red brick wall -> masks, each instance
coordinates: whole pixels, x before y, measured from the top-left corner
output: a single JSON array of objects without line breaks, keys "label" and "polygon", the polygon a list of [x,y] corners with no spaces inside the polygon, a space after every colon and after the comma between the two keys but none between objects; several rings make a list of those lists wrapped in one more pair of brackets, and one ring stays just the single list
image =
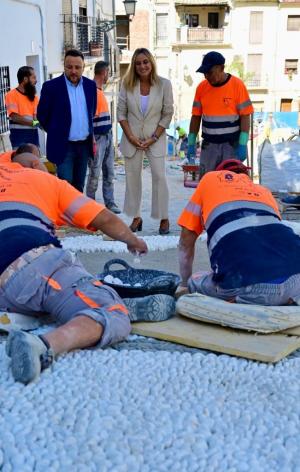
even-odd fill
[{"label": "red brick wall", "polygon": [[142,10],[138,11],[137,10],[135,15],[130,23],[130,50],[133,51],[138,48],[143,47],[149,48],[149,12],[146,10]]}]

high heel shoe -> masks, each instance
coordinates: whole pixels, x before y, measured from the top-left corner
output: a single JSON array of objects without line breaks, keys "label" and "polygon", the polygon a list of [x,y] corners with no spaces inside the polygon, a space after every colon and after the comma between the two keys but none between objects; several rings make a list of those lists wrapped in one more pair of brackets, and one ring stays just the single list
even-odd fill
[{"label": "high heel shoe", "polygon": [[141,217],[135,217],[132,222],[130,226],[128,227],[130,228],[132,232],[142,231],[143,221]]},{"label": "high heel shoe", "polygon": [[164,235],[169,234],[169,220],[167,219],[162,219],[160,223],[159,232],[160,235]]}]

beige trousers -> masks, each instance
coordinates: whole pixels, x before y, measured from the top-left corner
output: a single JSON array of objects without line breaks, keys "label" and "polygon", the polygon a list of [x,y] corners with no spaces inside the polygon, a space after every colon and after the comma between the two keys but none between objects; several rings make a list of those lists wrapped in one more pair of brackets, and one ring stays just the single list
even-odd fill
[{"label": "beige trousers", "polygon": [[[137,150],[133,157],[124,157],[125,164],[126,186],[124,208],[124,212],[129,216],[137,217],[141,215],[142,187],[142,177],[143,151]],[[152,198],[151,217],[155,219],[164,219],[168,218],[169,191],[166,178],[165,161],[165,157],[153,157],[150,152],[147,152],[147,157],[149,161],[152,175]]]}]

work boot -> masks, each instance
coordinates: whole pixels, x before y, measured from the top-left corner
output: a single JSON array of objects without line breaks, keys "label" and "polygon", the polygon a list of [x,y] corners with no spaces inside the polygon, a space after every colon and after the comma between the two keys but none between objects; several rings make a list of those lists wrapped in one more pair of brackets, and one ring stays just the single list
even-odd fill
[{"label": "work boot", "polygon": [[149,295],[144,297],[132,298],[127,298],[123,299],[124,304],[125,304],[129,311],[129,319],[132,321],[155,321],[153,322],[163,321],[169,319],[175,312],[175,302],[174,298],[168,295],[162,294],[157,294],[153,295]]},{"label": "work boot", "polygon": [[115,203],[110,203],[112,204],[107,204],[106,207],[108,209],[112,212],[116,214],[120,214],[121,212],[121,211]]},{"label": "work boot", "polygon": [[15,380],[20,382],[26,384],[38,378],[42,370],[50,366],[54,359],[54,353],[50,347],[49,343],[41,337],[26,332],[13,330],[9,334],[6,344],[6,353],[11,359],[11,363],[12,373]]}]

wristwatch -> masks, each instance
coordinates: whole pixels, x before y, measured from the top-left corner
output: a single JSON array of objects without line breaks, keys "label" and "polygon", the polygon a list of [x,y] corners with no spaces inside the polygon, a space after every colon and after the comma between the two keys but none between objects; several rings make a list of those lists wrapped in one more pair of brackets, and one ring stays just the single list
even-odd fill
[{"label": "wristwatch", "polygon": [[158,141],[159,138],[154,132],[151,137],[156,141]]}]

